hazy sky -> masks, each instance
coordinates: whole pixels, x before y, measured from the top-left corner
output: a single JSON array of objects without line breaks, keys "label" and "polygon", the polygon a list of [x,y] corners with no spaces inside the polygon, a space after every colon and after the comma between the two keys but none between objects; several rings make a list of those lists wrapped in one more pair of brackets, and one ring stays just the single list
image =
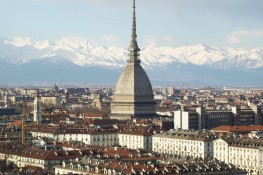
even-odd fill
[{"label": "hazy sky", "polygon": [[[137,30],[139,45],[144,48],[146,45],[167,46],[179,46],[192,45],[202,43],[210,45],[248,48],[263,47],[263,0],[137,0]],[[40,41],[46,39],[54,41],[63,37],[75,37],[84,38],[95,44],[102,45],[114,45],[127,47],[129,44],[131,29],[132,0],[0,0],[0,37],[30,37]]]}]

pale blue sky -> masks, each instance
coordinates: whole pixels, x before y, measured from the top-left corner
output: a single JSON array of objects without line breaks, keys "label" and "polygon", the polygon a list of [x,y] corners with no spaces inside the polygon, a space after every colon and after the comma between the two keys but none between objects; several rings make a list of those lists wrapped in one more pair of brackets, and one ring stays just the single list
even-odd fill
[{"label": "pale blue sky", "polygon": [[[141,47],[148,45],[165,46],[179,46],[192,45],[200,43],[217,46],[224,46],[248,48],[263,47],[263,0],[137,0],[137,14],[138,40]],[[128,47],[130,38],[131,24],[132,0],[0,0],[0,37],[30,37],[38,40],[42,40],[46,39],[54,41],[63,37],[70,36],[84,38],[98,45],[115,45]]]}]

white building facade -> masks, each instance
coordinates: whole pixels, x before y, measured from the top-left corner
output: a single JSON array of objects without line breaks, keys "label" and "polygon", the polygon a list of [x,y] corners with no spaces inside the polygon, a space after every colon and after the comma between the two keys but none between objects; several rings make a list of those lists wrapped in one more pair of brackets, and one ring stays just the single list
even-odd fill
[{"label": "white building facade", "polygon": [[59,106],[57,107],[61,106],[62,102],[62,98],[59,96],[41,96],[41,102],[46,105]]},{"label": "white building facade", "polygon": [[136,134],[118,133],[119,145],[122,146],[133,149],[152,149],[152,136],[150,135]]},{"label": "white building facade", "polygon": [[173,132],[170,131],[162,134],[158,134],[153,136],[152,139],[152,150],[156,152],[163,153],[171,155],[175,155],[185,157],[196,158],[200,158],[205,159],[203,158],[213,157],[213,142],[214,137],[212,134],[208,133],[184,131],[178,131],[174,130]]},{"label": "white building facade", "polygon": [[77,141],[82,142],[88,145],[92,145],[103,146],[103,147],[120,145],[121,146],[134,149],[152,149],[152,135],[154,135],[153,131],[148,129],[147,127],[140,127],[140,129],[131,129],[123,131],[119,130],[112,129],[112,130],[92,128],[74,129],[64,129],[56,127],[44,127],[39,128],[27,129],[34,137],[47,137],[59,142],[64,142]]},{"label": "white building facade", "polygon": [[234,165],[238,168],[245,170],[249,173],[247,174],[254,175],[263,174],[263,164],[262,160],[263,152],[262,147],[258,147],[262,143],[258,143],[261,141],[256,141],[256,142],[252,140],[248,142],[239,142],[237,138],[227,139],[217,138],[219,139],[217,139],[213,141],[214,145],[214,158]]}]

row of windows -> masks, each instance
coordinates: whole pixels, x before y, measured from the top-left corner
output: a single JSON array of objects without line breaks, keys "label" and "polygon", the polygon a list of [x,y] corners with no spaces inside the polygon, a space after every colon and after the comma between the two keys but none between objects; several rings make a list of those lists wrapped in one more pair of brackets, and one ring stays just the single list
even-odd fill
[{"label": "row of windows", "polygon": [[234,151],[243,152],[247,151],[245,152],[249,152],[254,153],[252,152],[257,153],[257,151],[258,150],[254,149],[255,150],[251,149],[237,148],[231,148],[230,146],[230,151]]},{"label": "row of windows", "polygon": [[137,140],[132,139],[128,138],[130,139],[121,139],[122,142],[132,142],[141,143],[142,141],[143,140],[139,140],[135,139]]},{"label": "row of windows", "polygon": [[114,138],[112,138],[108,139],[110,138],[104,139],[106,138],[99,139],[101,138],[93,138],[93,141],[113,141],[111,140],[117,141],[117,138],[112,139]]},{"label": "row of windows", "polygon": [[[185,140],[173,139],[169,139],[163,138],[165,139],[161,138],[153,138],[153,142],[161,142],[159,141],[167,143],[173,143],[175,142],[176,143],[189,144],[198,145],[196,146],[200,145],[200,146],[205,142],[200,142],[189,140]],[[207,146],[210,146],[210,143],[207,143]]]},{"label": "row of windows", "polygon": [[[162,144],[154,143],[154,147],[158,148],[167,149],[176,149],[182,151],[193,152],[191,151],[201,152],[202,150],[200,147],[192,146],[187,145],[187,146],[176,145]],[[207,150],[203,150],[203,151],[208,151],[209,153],[210,149],[208,147]]]}]

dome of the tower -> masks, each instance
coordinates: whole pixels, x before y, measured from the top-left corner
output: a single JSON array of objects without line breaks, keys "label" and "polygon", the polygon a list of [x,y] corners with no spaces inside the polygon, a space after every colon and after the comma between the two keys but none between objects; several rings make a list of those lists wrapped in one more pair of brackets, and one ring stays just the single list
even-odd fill
[{"label": "dome of the tower", "polygon": [[[119,78],[118,83],[117,81],[116,89],[114,95],[114,100],[117,101],[123,101],[123,100],[131,102],[149,101],[153,102],[153,93],[151,84],[149,79],[146,73],[139,63],[134,63],[136,64],[129,63],[124,70]],[[125,100],[121,98],[126,97]]]}]

